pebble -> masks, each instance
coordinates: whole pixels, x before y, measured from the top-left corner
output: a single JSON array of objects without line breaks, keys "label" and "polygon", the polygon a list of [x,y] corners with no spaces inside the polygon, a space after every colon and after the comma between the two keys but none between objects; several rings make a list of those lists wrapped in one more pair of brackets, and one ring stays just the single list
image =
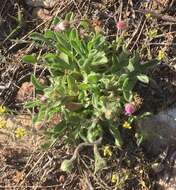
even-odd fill
[{"label": "pebble", "polygon": [[39,19],[41,21],[45,21],[50,19],[53,17],[49,14],[51,13],[46,9],[40,8],[41,7],[37,7],[33,9],[32,16],[35,18]]},{"label": "pebble", "polygon": [[164,166],[162,164],[158,163],[153,163],[152,166],[151,166],[154,172],[157,173],[161,172],[164,168]]},{"label": "pebble", "polygon": [[31,6],[34,7],[42,7],[46,9],[50,9],[54,7],[56,4],[57,2],[58,4],[58,0],[25,0],[26,4]]},{"label": "pebble", "polygon": [[144,144],[145,148],[152,154],[156,155],[162,152],[165,148],[170,146],[171,145],[175,145],[176,147],[176,107],[172,108],[170,108],[164,111],[159,112],[158,114],[145,119],[137,123],[138,127],[139,126],[138,130],[144,134],[144,140],[145,138]]}]

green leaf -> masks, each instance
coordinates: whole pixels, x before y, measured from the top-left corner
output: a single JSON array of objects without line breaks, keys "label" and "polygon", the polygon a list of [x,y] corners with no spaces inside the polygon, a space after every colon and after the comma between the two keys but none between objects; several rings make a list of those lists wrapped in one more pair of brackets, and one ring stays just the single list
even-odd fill
[{"label": "green leaf", "polygon": [[62,33],[55,33],[56,39],[57,37],[57,41],[61,46],[62,44],[62,48],[63,47],[69,51],[71,51],[71,47],[69,41],[69,39],[67,35]]},{"label": "green leaf", "polygon": [[37,121],[38,115],[34,115],[33,117],[32,115],[32,122],[34,125]]},{"label": "green leaf", "polygon": [[31,81],[37,90],[42,90],[46,87],[42,85],[41,85],[37,78],[33,75],[31,77]]},{"label": "green leaf", "polygon": [[46,116],[46,105],[42,105],[41,107],[40,105],[39,113],[38,111],[37,117],[35,122],[43,122],[43,120]]},{"label": "green leaf", "polygon": [[132,72],[136,70],[134,69],[136,69],[134,64],[132,60],[130,58],[128,66],[125,68],[127,68],[129,72]]},{"label": "green leaf", "polygon": [[102,52],[96,52],[98,51],[94,50],[90,52],[87,58],[86,60],[85,58],[84,65],[85,66],[89,67],[92,66],[98,66],[106,64],[108,61],[107,56],[106,58],[105,52],[101,51]]},{"label": "green leaf", "polygon": [[137,79],[141,82],[147,84],[149,83],[149,77],[148,76],[144,74],[139,74],[141,75],[137,75]]},{"label": "green leaf", "polygon": [[119,54],[118,59],[117,57],[119,64],[122,66],[120,67],[124,67],[128,65],[129,61],[129,55],[126,49],[123,49],[121,53]]},{"label": "green leaf", "polygon": [[93,84],[97,84],[98,81],[100,77],[100,75],[92,72],[87,76],[87,79],[88,83]]},{"label": "green leaf", "polygon": [[120,38],[117,34],[115,43],[117,47],[118,50],[120,48],[120,46],[121,48],[124,43],[124,38],[121,36]]},{"label": "green leaf", "polygon": [[75,79],[70,75],[68,75],[67,78],[68,87],[69,95],[73,96],[72,95],[74,96],[75,95],[78,93],[78,89]]},{"label": "green leaf", "polygon": [[129,63],[127,67],[127,68],[129,72],[140,71],[140,67],[139,62],[140,61],[139,54],[138,55],[137,51],[131,59],[129,59]]},{"label": "green leaf", "polygon": [[28,108],[33,108],[40,105],[42,103],[37,99],[34,100],[36,101],[29,101],[25,103],[25,107]]},{"label": "green leaf", "polygon": [[61,22],[61,19],[60,18],[56,16],[56,18],[55,16],[52,22],[53,25],[55,25]]},{"label": "green leaf", "polygon": [[152,114],[151,112],[146,112],[141,115],[137,117],[137,120],[142,120],[153,115]]},{"label": "green leaf", "polygon": [[72,40],[70,42],[71,46],[75,49],[76,53],[77,53],[82,57],[83,57],[84,59],[85,55],[81,48],[81,45]]},{"label": "green leaf", "polygon": [[48,141],[46,142],[42,144],[41,143],[41,148],[45,150],[48,150],[53,143],[54,142],[50,140],[46,140]]},{"label": "green leaf", "polygon": [[74,13],[73,12],[69,12],[67,15],[66,13],[65,20],[70,21],[72,21],[74,18]]},{"label": "green leaf", "polygon": [[131,101],[133,97],[133,95],[132,91],[136,83],[136,79],[134,78],[126,78],[123,84],[122,90],[123,88],[123,94],[126,101]]},{"label": "green leaf", "polygon": [[23,57],[22,60],[26,63],[30,63],[35,64],[37,62],[37,58],[33,55],[27,55]]},{"label": "green leaf", "polygon": [[58,56],[57,55],[52,53],[49,53],[45,55],[45,60],[48,64],[48,66],[56,69],[64,71],[66,69],[72,69],[71,65],[70,65]]},{"label": "green leaf", "polygon": [[95,123],[94,121],[91,126],[89,128],[87,134],[87,138],[90,143],[92,143],[102,136],[102,129],[100,125]]},{"label": "green leaf", "polygon": [[83,20],[80,22],[80,26],[81,26],[85,29],[89,29],[89,22],[87,20]]},{"label": "green leaf", "polygon": [[72,28],[70,33],[69,36],[69,40],[71,41],[75,40],[75,41],[79,40],[78,32],[76,28]]},{"label": "green leaf", "polygon": [[54,127],[52,131],[52,137],[54,138],[58,138],[63,136],[65,132],[65,130],[67,126],[65,122],[63,121],[61,122],[55,126]]},{"label": "green leaf", "polygon": [[112,124],[110,124],[109,127],[109,129],[115,140],[115,144],[118,148],[122,149],[121,148],[123,144],[123,142],[119,131],[118,126],[116,126]]},{"label": "green leaf", "polygon": [[99,50],[100,51],[105,50],[104,47],[106,44],[106,38],[103,36],[99,34],[100,35],[94,35],[92,39],[88,42],[87,47],[88,50],[90,51],[94,49]]},{"label": "green leaf", "polygon": [[31,34],[30,37],[32,39],[36,41],[40,41],[45,42],[47,41],[43,35],[43,34],[35,32]]},{"label": "green leaf", "polygon": [[69,60],[68,55],[62,52],[61,52],[59,56],[59,57],[63,60],[68,64],[69,64]]},{"label": "green leaf", "polygon": [[147,135],[142,131],[139,131],[135,134],[137,146],[140,146],[144,141]]},{"label": "green leaf", "polygon": [[123,95],[126,101],[130,102],[132,100],[133,96],[133,94],[131,90],[127,90],[129,91],[123,91]]},{"label": "green leaf", "polygon": [[89,84],[83,83],[82,82],[79,86],[79,89],[82,90],[88,90],[89,88]]},{"label": "green leaf", "polygon": [[128,75],[126,74],[121,74],[118,81],[119,86],[122,87],[124,83],[124,82],[128,77]]},{"label": "green leaf", "polygon": [[82,82],[83,81],[83,77],[81,73],[78,71],[73,71],[70,73],[70,77],[71,75],[76,81],[80,82],[81,81]]},{"label": "green leaf", "polygon": [[108,60],[105,54],[105,52],[97,52],[95,55],[94,59],[92,63],[92,65],[100,65],[104,64],[108,62]]},{"label": "green leaf", "polygon": [[44,36],[45,38],[55,40],[56,42],[56,36],[54,32],[55,31],[48,30],[46,32],[45,30]]},{"label": "green leaf", "polygon": [[107,164],[105,160],[105,159],[102,158],[98,150],[98,149],[97,145],[94,145],[94,151],[95,165],[94,174],[101,170],[107,166]]},{"label": "green leaf", "polygon": [[59,43],[56,44],[58,50],[61,52],[65,53],[67,56],[73,59],[74,57],[72,53],[66,48]]},{"label": "green leaf", "polygon": [[[85,128],[80,128],[78,132],[79,137],[85,142],[87,142],[86,134],[86,130],[88,129]],[[84,125],[84,124],[83,123],[83,125]]]}]

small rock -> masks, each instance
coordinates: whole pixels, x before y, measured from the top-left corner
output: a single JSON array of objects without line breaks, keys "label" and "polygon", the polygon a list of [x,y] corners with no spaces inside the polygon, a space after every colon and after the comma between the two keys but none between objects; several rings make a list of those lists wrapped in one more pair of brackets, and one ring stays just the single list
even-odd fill
[{"label": "small rock", "polygon": [[153,163],[152,166],[151,166],[154,172],[157,173],[161,172],[164,168],[164,166],[160,163]]},{"label": "small rock", "polygon": [[37,7],[38,8],[34,8],[32,15],[34,18],[37,18],[41,20],[41,21],[45,21],[50,19],[53,17],[49,14],[51,13],[46,9],[41,8]]},{"label": "small rock", "polygon": [[147,151],[155,155],[159,154],[161,152],[168,146],[176,144],[176,108],[170,108],[169,110],[163,111],[159,113],[158,114],[146,119],[139,122],[138,121],[139,130],[143,135],[144,133],[144,142],[143,144]]},{"label": "small rock", "polygon": [[17,93],[16,100],[20,102],[23,102],[31,100],[33,95],[34,87],[32,83],[33,82],[24,82],[20,88]]},{"label": "small rock", "polygon": [[160,179],[158,185],[159,183],[160,189],[165,190],[176,190],[176,178],[174,177],[170,179],[169,182],[166,182],[162,179]]},{"label": "small rock", "polygon": [[33,7],[42,7],[48,9],[53,8],[56,4],[57,2],[58,4],[58,0],[25,0],[26,4],[27,4]]}]

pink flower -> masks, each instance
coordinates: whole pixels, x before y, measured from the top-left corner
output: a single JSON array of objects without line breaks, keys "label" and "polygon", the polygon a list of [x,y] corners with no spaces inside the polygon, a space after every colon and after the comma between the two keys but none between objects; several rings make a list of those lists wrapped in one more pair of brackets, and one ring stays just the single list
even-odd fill
[{"label": "pink flower", "polygon": [[70,27],[70,23],[67,21],[63,21],[61,22],[54,27],[54,30],[57,31],[63,31],[69,28]]},{"label": "pink flower", "polygon": [[125,106],[125,114],[129,116],[133,114],[136,110],[136,108],[134,104],[132,103],[126,103]]},{"label": "pink flower", "polygon": [[43,102],[45,102],[47,98],[46,99],[46,95],[45,97],[44,95],[40,97],[40,100]]},{"label": "pink flower", "polygon": [[122,30],[126,28],[126,26],[125,22],[121,21],[119,21],[116,23],[116,27],[118,30]]},{"label": "pink flower", "polygon": [[145,63],[146,62],[142,61],[141,60],[140,65],[144,65]]}]

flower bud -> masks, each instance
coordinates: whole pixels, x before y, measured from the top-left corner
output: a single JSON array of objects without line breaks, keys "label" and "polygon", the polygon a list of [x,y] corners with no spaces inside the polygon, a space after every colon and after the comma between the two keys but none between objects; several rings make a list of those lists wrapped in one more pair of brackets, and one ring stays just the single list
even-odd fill
[{"label": "flower bud", "polygon": [[44,95],[40,97],[40,100],[43,102],[45,102],[47,98],[46,99],[46,95],[45,97]]},{"label": "flower bud", "polygon": [[94,173],[99,172],[97,171],[101,170],[107,166],[107,163],[106,162],[101,156],[96,145],[94,145],[94,152],[95,164],[95,168]]},{"label": "flower bud", "polygon": [[108,108],[105,113],[105,118],[109,120],[112,119],[113,115],[113,111],[112,110],[108,110]]},{"label": "flower bud", "polygon": [[136,111],[136,108],[134,104],[132,103],[128,103],[126,104],[125,105],[125,114],[130,116],[131,115]]},{"label": "flower bud", "polygon": [[69,160],[68,161],[67,159],[63,161],[61,165],[60,169],[65,172],[71,172],[71,170],[75,167],[73,165],[73,161]]},{"label": "flower bud", "polygon": [[54,115],[51,119],[51,120],[50,124],[53,125],[58,125],[62,120],[61,115],[58,114]]},{"label": "flower bud", "polygon": [[127,27],[126,26],[125,22],[121,21],[118,21],[116,24],[116,28],[119,30],[123,30]]},{"label": "flower bud", "polygon": [[61,22],[54,27],[54,30],[57,31],[64,31],[70,27],[70,22],[66,21],[63,21]]}]

